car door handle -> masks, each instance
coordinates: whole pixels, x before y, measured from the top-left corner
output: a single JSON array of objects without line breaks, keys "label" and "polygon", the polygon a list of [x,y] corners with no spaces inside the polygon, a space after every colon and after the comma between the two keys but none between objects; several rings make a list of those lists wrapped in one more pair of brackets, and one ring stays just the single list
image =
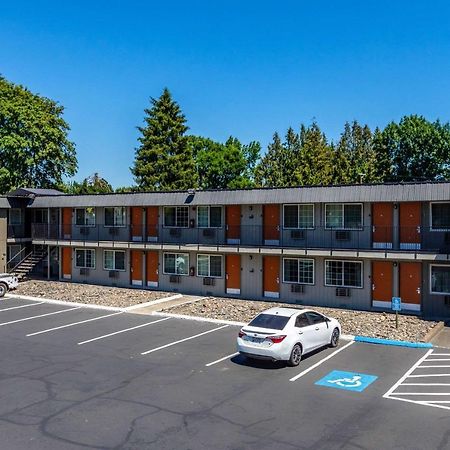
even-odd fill
[{"label": "car door handle", "polygon": [[315,330],[318,331],[319,331],[319,327],[316,327]]},{"label": "car door handle", "polygon": [[301,334],[299,335],[303,334],[303,331],[299,331],[298,334]]}]

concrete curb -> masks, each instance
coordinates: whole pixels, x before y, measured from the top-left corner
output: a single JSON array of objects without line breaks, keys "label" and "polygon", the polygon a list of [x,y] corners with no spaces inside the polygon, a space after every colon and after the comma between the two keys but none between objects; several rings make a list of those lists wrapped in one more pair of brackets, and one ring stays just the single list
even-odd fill
[{"label": "concrete curb", "polygon": [[445,326],[445,322],[441,321],[442,322],[438,322],[438,324],[428,332],[424,338],[424,339],[426,342],[430,342]]},{"label": "concrete curb", "polygon": [[128,312],[134,310],[151,306],[158,304],[163,303],[177,299],[182,297],[182,294],[174,294],[176,295],[169,296],[143,303],[134,305],[124,308],[124,310]]},{"label": "concrete curb", "polygon": [[38,301],[47,303],[52,304],[72,306],[76,306],[94,309],[111,311],[126,312],[126,308],[114,307],[93,304],[89,304],[74,302],[50,299],[42,297],[38,297],[28,296],[13,294],[8,293],[7,296],[11,298],[23,299],[33,301]]},{"label": "concrete curb", "polygon": [[418,342],[414,342],[395,340],[388,339],[374,338],[362,336],[355,336],[354,341],[357,342],[386,345],[397,346],[416,348],[432,348],[434,344],[428,343]]},{"label": "concrete curb", "polygon": [[203,322],[207,322],[219,324],[223,324],[237,326],[243,326],[247,324],[242,322],[223,320],[203,317],[186,315],[169,313],[159,312],[154,312],[150,314],[152,315],[159,316],[176,318],[180,319],[196,321]]}]

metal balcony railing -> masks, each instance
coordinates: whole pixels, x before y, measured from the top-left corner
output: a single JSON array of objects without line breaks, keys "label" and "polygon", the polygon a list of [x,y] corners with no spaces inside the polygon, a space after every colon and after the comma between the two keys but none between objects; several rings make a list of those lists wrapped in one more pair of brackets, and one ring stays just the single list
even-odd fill
[{"label": "metal balcony railing", "polygon": [[101,224],[81,226],[70,224],[55,225],[43,224],[32,224],[31,229],[32,239],[89,242],[136,242],[189,245],[268,247],[276,247],[306,249],[326,249],[377,250],[428,251],[450,254],[450,230],[433,230],[422,227],[382,227],[366,226],[358,228],[347,229],[318,226],[310,229],[290,229],[276,226],[260,225],[224,226],[220,228],[176,227],[166,227],[159,225],[139,225],[113,226]]}]

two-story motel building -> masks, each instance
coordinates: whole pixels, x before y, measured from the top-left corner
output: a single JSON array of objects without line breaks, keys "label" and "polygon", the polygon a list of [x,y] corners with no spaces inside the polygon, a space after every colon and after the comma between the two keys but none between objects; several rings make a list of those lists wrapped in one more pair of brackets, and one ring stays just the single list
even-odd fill
[{"label": "two-story motel building", "polygon": [[190,191],[87,195],[66,195],[53,190],[19,189],[0,198],[0,272],[12,269],[34,253],[41,258],[42,271],[48,278],[117,286],[131,286],[193,294],[236,297],[246,299],[276,299],[293,303],[373,310],[389,309],[393,295],[402,297],[403,310],[435,317],[450,317],[450,183],[423,183],[267,189]]}]

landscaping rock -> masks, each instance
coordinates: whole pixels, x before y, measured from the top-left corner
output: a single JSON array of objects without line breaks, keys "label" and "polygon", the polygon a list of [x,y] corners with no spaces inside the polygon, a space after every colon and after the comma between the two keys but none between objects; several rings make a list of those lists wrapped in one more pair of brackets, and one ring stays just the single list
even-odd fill
[{"label": "landscaping rock", "polygon": [[20,283],[14,294],[38,297],[89,304],[117,307],[126,307],[170,296],[172,293],[139,289],[112,287],[78,283],[41,280],[29,280]]},{"label": "landscaping rock", "polygon": [[[414,315],[399,315],[399,328],[395,329],[395,314],[383,312],[381,313],[340,309],[336,308],[318,307],[311,306],[311,308],[325,315],[336,318],[341,324],[343,333],[347,334],[419,342],[423,342],[426,335],[438,322],[425,320]],[[260,312],[271,307],[278,306],[294,307],[296,305],[273,302],[255,301],[210,297],[200,301],[163,310],[172,313],[205,317],[216,319],[229,320],[247,323]],[[302,307],[309,308],[307,305]]]}]

